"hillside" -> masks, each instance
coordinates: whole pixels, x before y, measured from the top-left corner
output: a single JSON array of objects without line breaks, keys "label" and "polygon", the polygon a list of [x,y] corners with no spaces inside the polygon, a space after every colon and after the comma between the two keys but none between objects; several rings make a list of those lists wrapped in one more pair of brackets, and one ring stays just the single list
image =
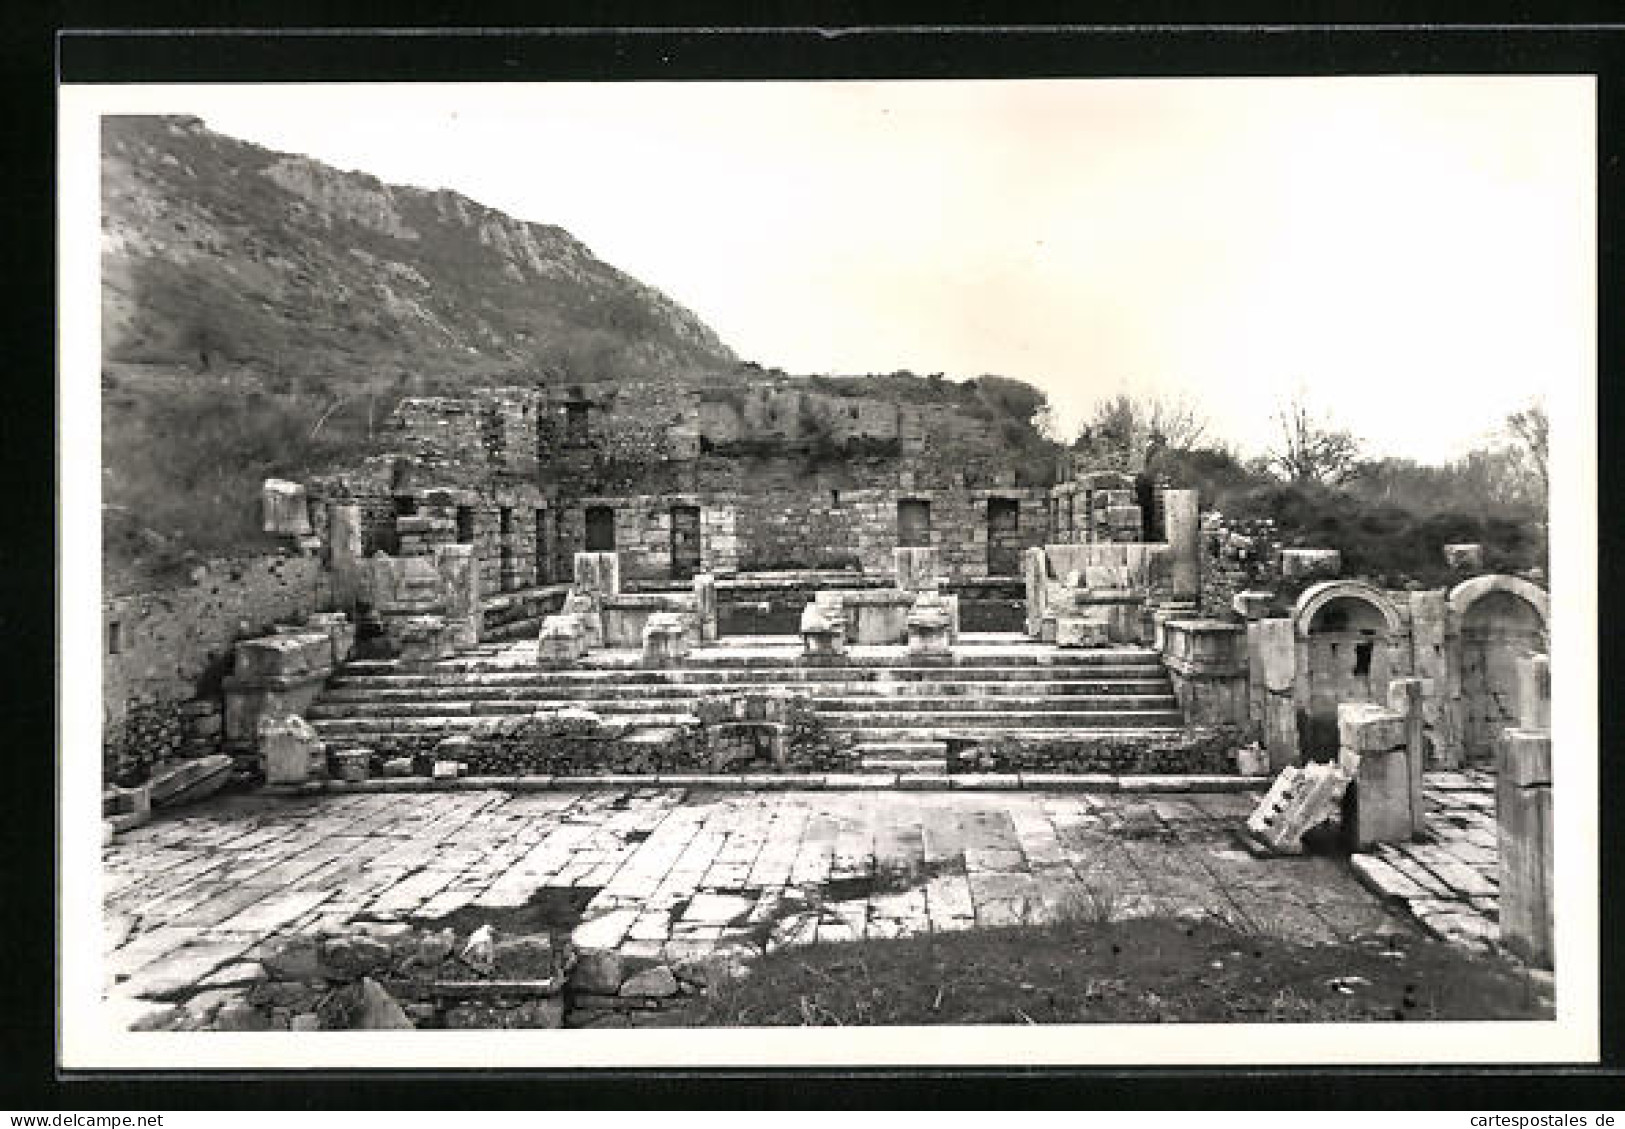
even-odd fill
[{"label": "hillside", "polygon": [[379,383],[384,377],[585,379],[731,370],[736,357],[694,313],[598,258],[562,228],[518,220],[452,192],[400,187],[213,133],[194,117],[108,117],[102,130],[103,352],[107,364],[157,366],[202,374],[245,369],[285,379]]}]

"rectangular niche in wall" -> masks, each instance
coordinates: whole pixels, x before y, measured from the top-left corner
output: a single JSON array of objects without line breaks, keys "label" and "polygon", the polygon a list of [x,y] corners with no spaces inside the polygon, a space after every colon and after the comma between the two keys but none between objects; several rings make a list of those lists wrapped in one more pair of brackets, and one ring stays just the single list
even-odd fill
[{"label": "rectangular niche in wall", "polygon": [[1019,571],[1021,548],[1019,533],[1019,502],[1013,499],[1003,498],[989,498],[987,505],[987,541],[988,553],[987,568],[989,576],[1003,576],[1014,575]]},{"label": "rectangular niche in wall", "polygon": [[904,499],[897,503],[897,522],[898,538],[897,543],[899,547],[928,547],[930,543],[930,503],[924,500]]},{"label": "rectangular niche in wall", "polygon": [[579,400],[566,403],[566,418],[565,441],[568,446],[585,446],[588,440],[588,427],[589,405]]},{"label": "rectangular niche in wall", "polygon": [[682,580],[692,579],[700,570],[701,560],[701,513],[699,507],[688,505],[674,505],[671,510],[671,574],[673,579]]},{"label": "rectangular niche in wall", "polygon": [[551,547],[548,526],[549,511],[545,508],[534,508],[534,582],[538,585],[551,583]]},{"label": "rectangular niche in wall", "polygon": [[586,550],[590,552],[606,552],[615,550],[614,509],[608,506],[587,506],[585,513],[586,535]]},{"label": "rectangular niche in wall", "polygon": [[458,506],[456,512],[456,527],[457,543],[462,544],[472,544],[474,540],[474,511],[472,506]]}]

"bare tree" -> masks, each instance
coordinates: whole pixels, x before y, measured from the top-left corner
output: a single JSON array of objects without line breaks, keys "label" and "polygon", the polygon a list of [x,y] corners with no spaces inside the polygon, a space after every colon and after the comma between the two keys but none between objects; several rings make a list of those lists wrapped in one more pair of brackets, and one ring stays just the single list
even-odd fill
[{"label": "bare tree", "polygon": [[1544,505],[1549,495],[1549,419],[1543,403],[1535,401],[1527,408],[1508,417],[1506,426],[1511,435],[1523,445],[1526,454],[1533,467],[1539,486],[1539,502]]},{"label": "bare tree", "polygon": [[1268,452],[1270,466],[1289,481],[1336,486],[1349,482],[1358,475],[1360,464],[1360,441],[1351,433],[1316,418],[1302,397],[1298,395],[1276,413],[1281,430],[1281,444]]},{"label": "bare tree", "polygon": [[1164,451],[1195,450],[1207,432],[1208,422],[1189,401],[1183,398],[1135,397],[1126,392],[1120,392],[1097,403],[1092,414],[1079,429],[1074,446],[1102,445],[1120,450],[1127,470],[1136,471],[1145,469]]}]

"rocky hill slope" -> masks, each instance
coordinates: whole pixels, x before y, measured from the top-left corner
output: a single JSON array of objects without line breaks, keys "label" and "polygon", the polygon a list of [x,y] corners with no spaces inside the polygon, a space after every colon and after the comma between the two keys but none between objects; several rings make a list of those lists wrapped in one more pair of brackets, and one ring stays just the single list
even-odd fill
[{"label": "rocky hill slope", "polygon": [[102,135],[104,361],[217,373],[231,368],[336,382],[397,376],[588,379],[732,370],[735,356],[693,312],[597,258],[562,228],[518,220],[455,193],[402,187],[213,133],[194,117],[108,117]]}]

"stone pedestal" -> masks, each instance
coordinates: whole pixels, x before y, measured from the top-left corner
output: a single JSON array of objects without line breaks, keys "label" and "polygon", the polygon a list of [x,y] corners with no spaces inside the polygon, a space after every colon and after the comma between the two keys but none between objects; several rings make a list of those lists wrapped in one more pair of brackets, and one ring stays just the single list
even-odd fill
[{"label": "stone pedestal", "polygon": [[1550,733],[1508,728],[1498,745],[1496,812],[1498,829],[1499,929],[1502,945],[1532,964],[1548,968],[1552,967],[1554,942],[1553,851]]},{"label": "stone pedestal", "polygon": [[305,486],[278,479],[266,479],[262,487],[262,528],[265,533],[301,538],[310,536],[313,531],[310,521]]},{"label": "stone pedestal", "polygon": [[263,717],[258,724],[257,739],[263,771],[267,784],[295,784],[304,783],[325,774],[325,749],[312,727],[299,716]]},{"label": "stone pedestal", "polygon": [[579,552],[574,555],[573,570],[574,586],[581,591],[606,595],[618,595],[621,591],[621,582],[618,553],[612,551]]},{"label": "stone pedestal", "polygon": [[830,615],[828,609],[815,601],[807,605],[802,614],[799,631],[803,640],[805,655],[813,657],[829,658],[846,655],[845,625],[843,620]]},{"label": "stone pedestal", "polygon": [[945,600],[928,594],[920,594],[907,616],[908,649],[911,655],[951,655],[951,633],[952,625],[950,612]]},{"label": "stone pedestal", "polygon": [[225,701],[224,732],[227,749],[239,755],[256,751],[260,722],[266,718],[302,714],[315,700],[333,669],[333,642],[326,632],[301,632],[241,641],[234,647],[234,673],[225,677],[222,683]]},{"label": "stone pedestal", "polygon": [[572,664],[583,657],[587,650],[586,635],[579,616],[567,614],[557,614],[545,617],[538,638],[538,658],[540,662],[551,664]]},{"label": "stone pedestal", "polygon": [[1344,806],[1344,833],[1351,850],[1366,850],[1377,844],[1404,842],[1413,838],[1420,824],[1421,813],[1415,808],[1409,763],[1406,716],[1372,703],[1344,703],[1338,706],[1339,766],[1353,783]]},{"label": "stone pedestal", "polygon": [[670,612],[657,612],[650,615],[642,631],[643,655],[645,664],[663,666],[680,662],[688,655],[690,643],[690,621],[682,614]]},{"label": "stone pedestal", "polygon": [[1243,727],[1248,719],[1248,662],[1246,629],[1240,625],[1212,619],[1169,619],[1164,625],[1163,659],[1187,724]]}]

